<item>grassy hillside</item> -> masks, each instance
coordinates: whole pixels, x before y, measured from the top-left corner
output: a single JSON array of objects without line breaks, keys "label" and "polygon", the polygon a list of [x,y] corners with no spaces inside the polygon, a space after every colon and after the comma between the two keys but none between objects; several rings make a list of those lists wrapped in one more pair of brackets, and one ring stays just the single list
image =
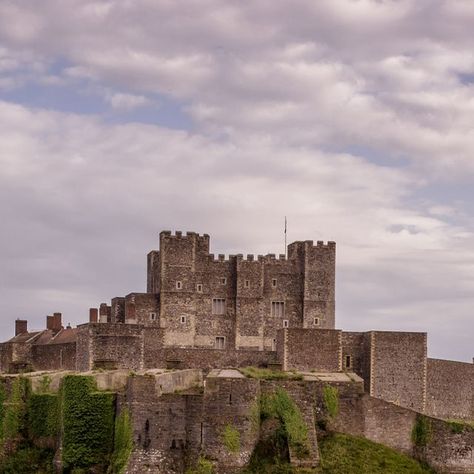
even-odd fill
[{"label": "grassy hillside", "polygon": [[341,434],[331,434],[320,441],[320,449],[322,461],[322,474],[358,474],[362,473],[369,474],[415,474],[432,473],[433,471],[420,465],[417,461],[380,444],[374,443],[365,439]]},{"label": "grassy hillside", "polygon": [[319,441],[322,464],[320,468],[312,470],[308,469],[293,469],[288,462],[288,454],[285,450],[285,440],[280,436],[260,444],[254,452],[249,466],[242,471],[246,474],[426,474],[434,472],[416,461],[389,448],[362,438],[339,434],[330,434]]}]

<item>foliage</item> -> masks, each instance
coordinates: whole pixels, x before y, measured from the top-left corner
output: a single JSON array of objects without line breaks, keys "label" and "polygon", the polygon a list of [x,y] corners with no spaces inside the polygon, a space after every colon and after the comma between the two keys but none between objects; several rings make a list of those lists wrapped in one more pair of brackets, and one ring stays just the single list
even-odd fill
[{"label": "foliage", "polygon": [[424,474],[433,472],[428,468],[424,467],[412,458],[401,454],[392,449],[362,438],[340,434],[332,434],[321,439],[319,444],[321,453],[322,469],[322,474],[377,474],[381,473],[388,474]]},{"label": "foliage", "polygon": [[275,418],[279,420],[287,436],[289,445],[294,449],[298,457],[303,457],[308,454],[309,449],[308,444],[308,434],[307,427],[297,406],[285,390],[278,387],[274,394],[261,396],[261,418]]},{"label": "foliage", "polygon": [[28,429],[30,436],[34,438],[47,437],[56,437],[59,430],[59,398],[57,394],[41,393],[33,393],[30,397],[28,407]]},{"label": "foliage", "polygon": [[122,474],[126,469],[133,447],[133,433],[132,426],[128,409],[123,409],[120,414],[116,417],[115,424],[114,447],[108,472],[114,474]]},{"label": "foliage", "polygon": [[1,435],[2,433],[2,441],[17,439],[25,430],[26,426],[27,404],[26,404],[30,391],[30,380],[20,376],[12,379],[10,395],[7,402],[4,402],[2,426]]},{"label": "foliage", "polygon": [[28,445],[19,446],[19,448],[7,457],[3,458],[0,464],[0,472],[3,474],[27,474],[31,473],[42,474],[51,474],[54,472],[53,467],[53,458],[54,454],[53,450],[36,448]]},{"label": "foliage", "polygon": [[186,474],[213,474],[214,471],[212,462],[211,461],[204,458],[205,457],[200,457],[198,460],[197,464],[194,468],[186,470]]},{"label": "foliage", "polygon": [[252,403],[250,408],[249,415],[249,419],[251,423],[251,428],[253,433],[257,433],[259,429],[260,423],[260,405],[257,399],[256,401]]},{"label": "foliage", "polygon": [[7,399],[7,395],[5,387],[5,379],[1,377],[0,382],[0,440],[4,439],[3,438],[3,427],[4,413],[5,409],[4,407],[4,403]]},{"label": "foliage", "polygon": [[38,393],[48,393],[50,389],[50,385],[52,381],[52,379],[50,376],[46,375],[44,375],[40,380],[38,389]]},{"label": "foliage", "polygon": [[67,375],[62,382],[62,392],[63,400],[62,404],[63,428],[63,448],[62,457],[64,468],[68,470],[93,466],[105,466],[108,462],[112,451],[114,423],[114,407],[115,395],[107,392],[95,392],[96,388],[93,378],[89,376]]},{"label": "foliage", "polygon": [[424,447],[428,445],[431,441],[432,433],[431,421],[426,417],[422,415],[417,415],[416,421],[412,431],[412,440],[415,446],[420,447]]},{"label": "foliage", "polygon": [[245,375],[250,378],[262,379],[267,380],[303,380],[303,375],[292,372],[287,372],[265,368],[249,367],[245,367],[238,370]]},{"label": "foliage", "polygon": [[240,434],[238,430],[231,424],[227,424],[224,429],[222,435],[222,439],[224,444],[229,452],[234,453],[238,453],[240,450]]},{"label": "foliage", "polygon": [[449,425],[451,429],[452,433],[458,434],[463,432],[465,431],[474,430],[474,422],[472,422],[461,420],[446,420]]},{"label": "foliage", "polygon": [[329,385],[325,385],[323,388],[323,400],[325,408],[330,419],[336,418],[339,412],[339,395],[337,387]]}]

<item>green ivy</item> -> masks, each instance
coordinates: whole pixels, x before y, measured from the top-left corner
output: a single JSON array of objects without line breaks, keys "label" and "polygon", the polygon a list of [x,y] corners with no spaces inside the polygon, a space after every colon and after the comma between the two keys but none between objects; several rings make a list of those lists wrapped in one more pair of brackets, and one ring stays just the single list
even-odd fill
[{"label": "green ivy", "polygon": [[30,396],[28,408],[28,430],[31,438],[50,437],[57,437],[59,430],[59,398],[57,394],[39,393],[34,393]]},{"label": "green ivy", "polygon": [[0,440],[4,439],[3,438],[3,426],[4,414],[5,410],[4,403],[7,399],[7,393],[5,388],[5,384],[6,382],[4,378],[1,378],[0,381]]},{"label": "green ivy", "polygon": [[128,461],[133,449],[133,433],[132,426],[128,409],[123,409],[120,414],[116,417],[115,424],[114,449],[111,460],[111,463],[108,470],[108,473],[115,474],[122,474],[127,467]]},{"label": "green ivy", "polygon": [[213,474],[214,471],[212,462],[211,461],[204,458],[205,457],[200,457],[195,467],[190,469],[186,470],[186,474]]},{"label": "green ivy", "polygon": [[329,385],[325,385],[323,388],[323,400],[325,408],[330,419],[335,419],[339,412],[339,393],[337,387]]},{"label": "green ivy", "polygon": [[115,394],[106,392],[96,392],[95,380],[91,376],[66,375],[62,382],[63,449],[62,456],[64,468],[70,471],[77,469],[87,468],[91,466],[104,466],[108,464],[113,445]]},{"label": "green ivy", "polygon": [[3,405],[2,434],[2,442],[18,439],[23,434],[26,428],[27,414],[27,402],[30,392],[30,380],[20,376],[14,378],[11,383],[10,395]]},{"label": "green ivy", "polygon": [[276,418],[280,421],[288,439],[289,445],[294,449],[297,456],[301,458],[307,456],[309,451],[308,440],[308,430],[300,411],[288,393],[283,388],[278,388],[272,395],[265,395],[261,397],[261,404],[260,411],[262,419],[269,418]]},{"label": "green ivy", "polygon": [[222,435],[222,439],[224,444],[229,452],[234,453],[238,453],[240,450],[240,434],[238,430],[231,424],[227,424],[224,429]]},{"label": "green ivy", "polygon": [[412,440],[415,446],[419,447],[423,447],[427,446],[430,442],[432,437],[432,430],[431,421],[426,417],[422,415],[417,415],[416,421],[412,431]]}]

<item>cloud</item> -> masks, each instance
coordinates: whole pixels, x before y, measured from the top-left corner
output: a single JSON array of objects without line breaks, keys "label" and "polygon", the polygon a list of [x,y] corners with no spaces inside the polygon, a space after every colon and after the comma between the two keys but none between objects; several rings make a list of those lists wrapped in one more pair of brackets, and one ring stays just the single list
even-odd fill
[{"label": "cloud", "polygon": [[151,104],[151,101],[143,95],[137,95],[122,93],[112,93],[110,92],[106,94],[105,99],[114,109],[122,109],[129,110],[149,105]]},{"label": "cloud", "polygon": [[[93,116],[61,113],[50,107],[17,106],[12,98],[0,103],[1,218],[7,224],[0,235],[5,314],[20,310],[32,315],[57,309],[50,307],[52,298],[68,307],[73,323],[83,319],[88,305],[144,286],[144,253],[156,243],[156,232],[164,228],[210,232],[216,252],[280,252],[282,216],[288,215],[290,239],[332,239],[338,242],[338,318],[342,327],[429,330],[436,345],[432,353],[471,360],[471,344],[452,344],[456,334],[469,333],[473,261],[473,220],[468,197],[474,177],[472,126],[474,115],[474,86],[464,78],[474,75],[472,44],[472,3],[465,1],[403,1],[347,0],[235,3],[211,0],[182,3],[139,0],[133,2],[33,0],[0,5],[0,90],[28,94],[31,84],[72,87],[103,98],[115,111],[133,112],[133,123],[114,124],[114,115],[109,111]],[[152,97],[158,96],[176,105],[193,120],[177,131],[149,124],[149,110],[166,113]]]}]

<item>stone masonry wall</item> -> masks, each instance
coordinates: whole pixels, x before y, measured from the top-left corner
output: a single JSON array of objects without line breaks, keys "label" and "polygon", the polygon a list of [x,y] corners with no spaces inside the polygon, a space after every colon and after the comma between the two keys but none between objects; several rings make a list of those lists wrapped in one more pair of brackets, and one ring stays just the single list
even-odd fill
[{"label": "stone masonry wall", "polygon": [[435,359],[428,359],[427,366],[427,384],[426,413],[441,418],[474,420],[474,364]]},{"label": "stone masonry wall", "polygon": [[426,372],[427,368],[426,341],[426,333],[386,332],[372,331],[366,335],[370,342],[370,353],[368,358],[370,362],[369,383],[370,394],[375,397],[390,401],[402,406],[424,412],[426,396]]},{"label": "stone masonry wall", "polygon": [[317,371],[336,372],[342,370],[341,363],[342,352],[341,337],[341,331],[328,329],[316,329],[312,330],[292,328],[290,329],[283,329],[283,344],[277,346],[278,360],[282,365],[284,370]]},{"label": "stone masonry wall", "polygon": [[75,341],[70,343],[43,344],[33,345],[32,348],[32,352],[33,368],[36,370],[76,370],[76,345]]}]

